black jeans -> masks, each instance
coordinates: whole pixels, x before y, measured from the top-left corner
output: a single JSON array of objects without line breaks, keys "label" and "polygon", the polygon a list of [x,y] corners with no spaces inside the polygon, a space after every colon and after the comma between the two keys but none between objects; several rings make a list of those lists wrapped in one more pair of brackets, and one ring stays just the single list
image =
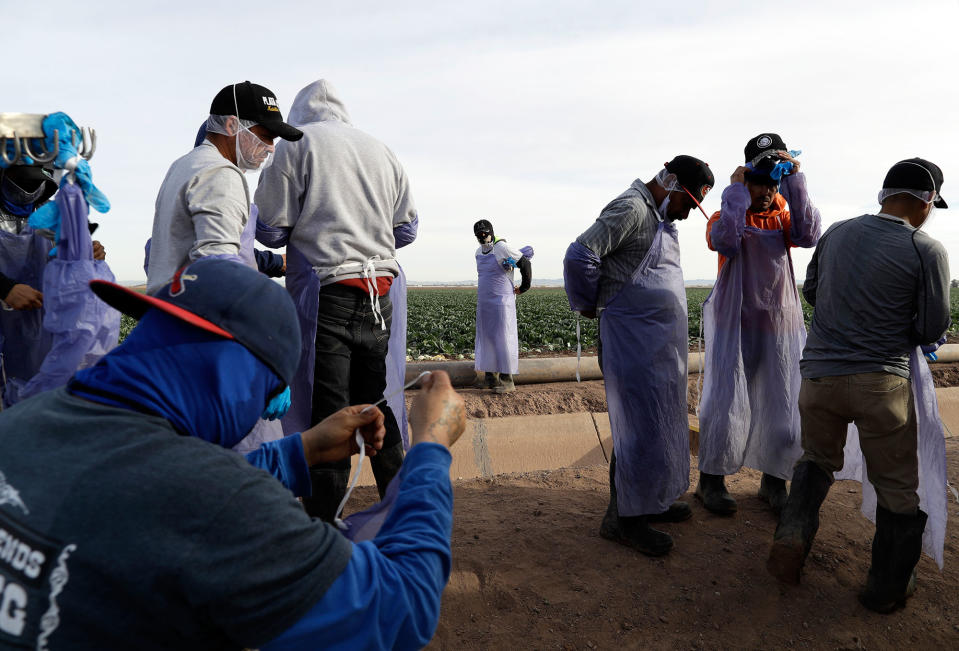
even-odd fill
[{"label": "black jeans", "polygon": [[[332,284],[323,287],[320,293],[318,307],[311,423],[315,423],[344,407],[354,404],[373,403],[383,397],[386,385],[386,359],[392,316],[392,306],[388,296],[381,296],[379,301],[386,328],[374,322],[374,315],[368,294],[357,288]],[[402,441],[396,419],[389,406],[384,403],[379,407],[385,416],[385,434],[384,450]],[[318,465],[314,468],[349,469],[351,462],[347,459],[340,462]]]}]

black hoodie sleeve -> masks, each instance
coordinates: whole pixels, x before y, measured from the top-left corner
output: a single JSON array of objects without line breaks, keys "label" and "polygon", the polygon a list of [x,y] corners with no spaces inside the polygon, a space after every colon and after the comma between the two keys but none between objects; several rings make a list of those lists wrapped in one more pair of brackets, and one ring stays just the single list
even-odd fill
[{"label": "black hoodie sleeve", "polygon": [[531,263],[527,257],[522,256],[517,263],[517,267],[520,269],[521,275],[521,284],[519,289],[519,293],[523,293],[529,290],[532,278]]},{"label": "black hoodie sleeve", "polygon": [[1,273],[0,274],[0,300],[6,300],[9,293],[12,289],[17,283],[15,280],[8,277]]}]

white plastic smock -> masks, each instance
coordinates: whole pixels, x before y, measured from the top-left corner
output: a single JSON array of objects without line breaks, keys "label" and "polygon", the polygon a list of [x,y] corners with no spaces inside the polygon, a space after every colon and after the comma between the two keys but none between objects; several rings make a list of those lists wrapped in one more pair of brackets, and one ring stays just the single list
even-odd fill
[{"label": "white plastic smock", "polygon": [[518,374],[518,337],[516,311],[516,300],[511,270],[505,271],[494,252],[483,253],[481,249],[475,253],[478,276],[475,347],[475,370],[483,372],[492,372],[514,374]]},{"label": "white plastic smock", "polygon": [[[922,352],[918,348],[912,352],[910,360],[911,385],[916,409],[918,436],[917,447],[919,466],[919,488],[920,508],[929,515],[922,541],[923,551],[942,568],[947,518],[947,483],[944,433],[932,376]],[[858,430],[854,424],[850,424],[844,450],[844,467],[835,474],[836,479],[850,479],[862,482],[862,512],[870,521],[875,522],[877,501],[875,489],[868,480],[865,463],[859,442]]]},{"label": "white plastic smock", "polygon": [[687,402],[688,319],[685,288],[681,269],[677,227],[664,221],[659,227],[647,255],[618,293],[604,308],[600,321],[603,368],[612,434],[617,462],[616,483],[619,516],[635,516],[663,512],[689,488],[689,452]]},{"label": "white plastic smock", "polygon": [[791,479],[794,466],[802,454],[798,399],[801,382],[799,363],[806,338],[803,316],[786,239],[783,230],[765,230],[747,226],[744,231],[739,253],[725,262],[714,287],[702,308],[705,339],[705,366],[702,397],[699,409],[700,428],[699,469],[704,473],[730,476],[746,466],[786,480]]}]

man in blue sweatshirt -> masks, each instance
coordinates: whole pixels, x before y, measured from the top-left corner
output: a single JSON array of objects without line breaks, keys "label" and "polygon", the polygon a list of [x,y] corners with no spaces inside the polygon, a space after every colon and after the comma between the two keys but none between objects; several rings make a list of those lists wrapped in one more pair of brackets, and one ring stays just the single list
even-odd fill
[{"label": "man in blue sweatshirt", "polygon": [[[399,473],[400,486],[390,514],[374,540],[353,544],[330,525],[309,518],[284,485],[228,448],[243,436],[289,382],[299,362],[300,337],[294,307],[285,291],[257,271],[231,261],[204,258],[179,270],[165,287],[149,297],[101,280],[91,286],[102,299],[141,320],[125,342],[90,368],[77,373],[66,387],[38,395],[0,414],[0,625],[0,646],[83,649],[360,648],[419,648],[430,640],[438,620],[441,593],[449,576],[452,505],[448,448],[465,428],[465,409],[443,373],[432,374],[412,412],[413,446]],[[358,428],[371,455],[384,444],[383,413],[357,405],[338,411],[303,437],[291,436],[274,443],[272,462],[288,485],[309,486],[307,460],[334,461],[359,451],[353,435]]]}]

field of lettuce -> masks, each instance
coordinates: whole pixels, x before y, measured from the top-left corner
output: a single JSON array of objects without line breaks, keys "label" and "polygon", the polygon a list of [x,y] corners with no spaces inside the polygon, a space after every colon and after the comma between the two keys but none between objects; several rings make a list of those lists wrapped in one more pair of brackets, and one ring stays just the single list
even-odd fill
[{"label": "field of lettuce", "polygon": [[[408,328],[407,353],[412,358],[442,356],[446,358],[470,358],[473,352],[476,300],[476,290],[472,288],[411,288],[408,294]],[[560,288],[535,288],[517,299],[517,304],[521,353],[537,355],[541,354],[574,352],[576,348],[575,315],[570,312],[564,290]],[[702,305],[710,290],[706,288],[687,288],[690,345],[695,345],[699,336]],[[596,320],[580,319],[583,349],[594,348],[597,332]],[[951,290],[952,336],[959,335],[959,287]],[[135,324],[134,319],[124,316],[121,328],[121,341]],[[803,301],[807,325],[813,309]]]}]

